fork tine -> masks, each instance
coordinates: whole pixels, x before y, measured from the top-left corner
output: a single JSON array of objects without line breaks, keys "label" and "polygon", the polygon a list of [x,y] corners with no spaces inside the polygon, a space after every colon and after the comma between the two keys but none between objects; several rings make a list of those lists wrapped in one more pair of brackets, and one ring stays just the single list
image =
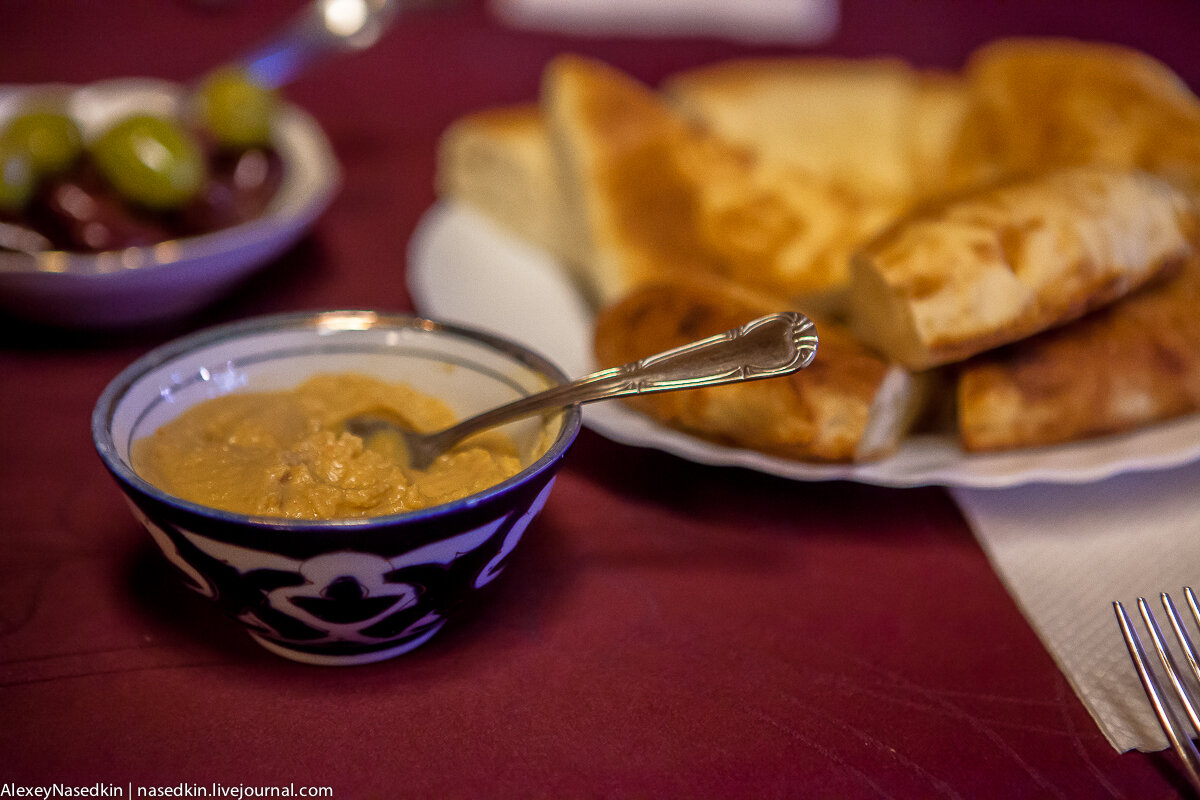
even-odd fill
[{"label": "fork tine", "polygon": [[[1183,590],[1185,597],[1185,601],[1188,606],[1197,625],[1200,626],[1200,607],[1197,602],[1197,597],[1190,586],[1185,586]],[[1192,663],[1193,670],[1200,682],[1200,664]],[[1195,655],[1194,649],[1191,654]]]},{"label": "fork tine", "polygon": [[[1182,647],[1194,677],[1200,682],[1200,668],[1197,664],[1197,655],[1195,649],[1172,600],[1166,592],[1160,594],[1160,599],[1176,637]],[[1190,694],[1183,685],[1183,679],[1175,672],[1175,665],[1173,659],[1167,669],[1176,692],[1182,703],[1194,730],[1200,731],[1200,717]]]},{"label": "fork tine", "polygon": [[[1186,776],[1195,791],[1200,792],[1200,755],[1186,732],[1181,732],[1181,727],[1166,701],[1161,686],[1150,667],[1139,637],[1121,603],[1116,600],[1113,607],[1133,664],[1147,696],[1163,730],[1180,759]],[[1139,606],[1143,612],[1143,617],[1149,620],[1148,627],[1153,638],[1157,629],[1154,619],[1143,599],[1139,598]]]}]

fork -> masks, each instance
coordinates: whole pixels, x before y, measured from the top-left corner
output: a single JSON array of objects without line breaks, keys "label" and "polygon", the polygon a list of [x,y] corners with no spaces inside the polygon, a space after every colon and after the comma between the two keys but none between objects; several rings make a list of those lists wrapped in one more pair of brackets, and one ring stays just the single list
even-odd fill
[{"label": "fork", "polygon": [[[1200,718],[1193,690],[1188,687],[1168,646],[1153,612],[1145,598],[1137,598],[1138,608],[1177,700],[1191,726],[1191,732],[1181,720],[1151,667],[1138,635],[1120,601],[1114,601],[1113,607],[1132,661],[1148,698],[1163,730],[1181,760],[1186,777],[1196,792],[1200,794],[1200,756],[1192,740],[1193,732],[1200,735]],[[1189,665],[1192,678],[1200,685],[1200,667],[1196,650],[1171,597],[1163,591],[1160,599],[1171,627]],[[1185,600],[1196,623],[1200,626],[1200,610],[1196,596],[1191,587],[1183,587]]]}]

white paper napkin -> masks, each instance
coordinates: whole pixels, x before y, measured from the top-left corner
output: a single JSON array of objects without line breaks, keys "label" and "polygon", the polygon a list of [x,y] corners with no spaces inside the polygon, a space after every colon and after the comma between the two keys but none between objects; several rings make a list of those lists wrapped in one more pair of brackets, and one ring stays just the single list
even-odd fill
[{"label": "white paper napkin", "polygon": [[593,36],[710,36],[762,43],[770,42],[811,43],[826,39],[834,33],[839,21],[839,0],[493,0],[492,6],[497,16],[515,27]]},{"label": "white paper napkin", "polygon": [[1150,646],[1135,606],[1138,596],[1150,600],[1161,625],[1166,625],[1157,596],[1166,590],[1183,612],[1181,588],[1187,584],[1200,591],[1200,462],[1167,471],[1128,474],[1087,485],[1034,485],[1001,490],[957,489],[951,490],[1004,584],[1115,749],[1160,750],[1168,746],[1133,668],[1111,605],[1120,600],[1137,625],[1144,644]]}]

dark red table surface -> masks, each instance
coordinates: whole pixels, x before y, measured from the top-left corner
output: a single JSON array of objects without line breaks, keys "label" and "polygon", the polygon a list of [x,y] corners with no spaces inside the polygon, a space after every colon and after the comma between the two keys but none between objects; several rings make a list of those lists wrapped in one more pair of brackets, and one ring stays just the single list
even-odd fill
[{"label": "dark red table surface", "polygon": [[[677,70],[737,55],[791,51],[711,40],[582,39],[507,30],[479,3],[464,2],[410,19],[370,52],[334,62],[285,90],[323,124],[345,169],[342,191],[307,239],[216,306],[172,325],[117,335],[59,333],[0,318],[0,788],[57,782],[71,786],[329,786],[339,799],[442,796],[1169,797],[1182,790],[1170,755],[1113,752],[1004,589],[945,490],[897,490],[845,483],[795,483],[741,470],[709,468],[582,433],[552,497],[485,609],[449,628],[422,649],[392,661],[348,669],[305,667],[271,656],[175,581],[105,474],[90,442],[89,413],[103,386],[124,366],[151,347],[196,327],[273,311],[334,307],[413,308],[405,283],[406,245],[417,221],[433,201],[434,144],[449,121],[479,107],[533,99],[546,61],[563,50],[595,55],[651,83]],[[136,74],[184,80],[249,47],[298,7],[297,1],[111,2],[9,0],[0,13],[0,82],[82,81]],[[1152,53],[1200,88],[1200,7],[1194,1],[1061,3],[845,0],[840,34],[810,51],[859,56],[895,54],[923,66],[958,67],[973,47],[1002,34],[1062,34],[1127,43]]]}]

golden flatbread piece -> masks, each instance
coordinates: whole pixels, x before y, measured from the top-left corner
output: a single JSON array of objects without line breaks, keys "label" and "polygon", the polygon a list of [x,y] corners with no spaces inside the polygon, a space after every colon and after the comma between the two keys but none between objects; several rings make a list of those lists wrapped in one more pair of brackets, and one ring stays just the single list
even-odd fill
[{"label": "golden flatbread piece", "polygon": [[[713,441],[797,460],[856,463],[881,458],[893,452],[921,409],[926,393],[926,383],[864,348],[836,324],[816,322],[819,345],[812,365],[794,375],[745,383],[648,395],[627,400],[631,406],[665,425]],[[771,299],[718,280],[698,280],[685,276],[644,285],[600,312],[595,329],[595,352],[601,365],[618,366],[702,338],[736,328],[759,316],[781,310]]]},{"label": "golden flatbread piece", "polygon": [[964,447],[975,452],[1050,445],[1129,430],[1200,410],[1200,262],[1193,258],[1180,273],[1145,288],[1134,295],[1070,325],[980,357],[964,366],[958,381],[958,425]]},{"label": "golden flatbread piece", "polygon": [[848,254],[858,237],[859,220],[852,197],[816,177],[758,159],[749,151],[699,129],[666,104],[657,93],[608,65],[579,57],[563,55],[548,66],[543,83],[543,104],[561,160],[569,200],[582,220],[589,240],[591,289],[598,305],[607,304],[667,271],[722,277],[784,297],[825,296],[845,290]]},{"label": "golden flatbread piece", "polygon": [[903,220],[866,245],[855,257],[850,301],[852,330],[864,341],[910,369],[919,370],[955,362],[1067,322],[1119,298],[1191,256],[1197,219],[1190,198],[1165,180],[1146,173],[1079,166],[984,190],[928,207]]}]

